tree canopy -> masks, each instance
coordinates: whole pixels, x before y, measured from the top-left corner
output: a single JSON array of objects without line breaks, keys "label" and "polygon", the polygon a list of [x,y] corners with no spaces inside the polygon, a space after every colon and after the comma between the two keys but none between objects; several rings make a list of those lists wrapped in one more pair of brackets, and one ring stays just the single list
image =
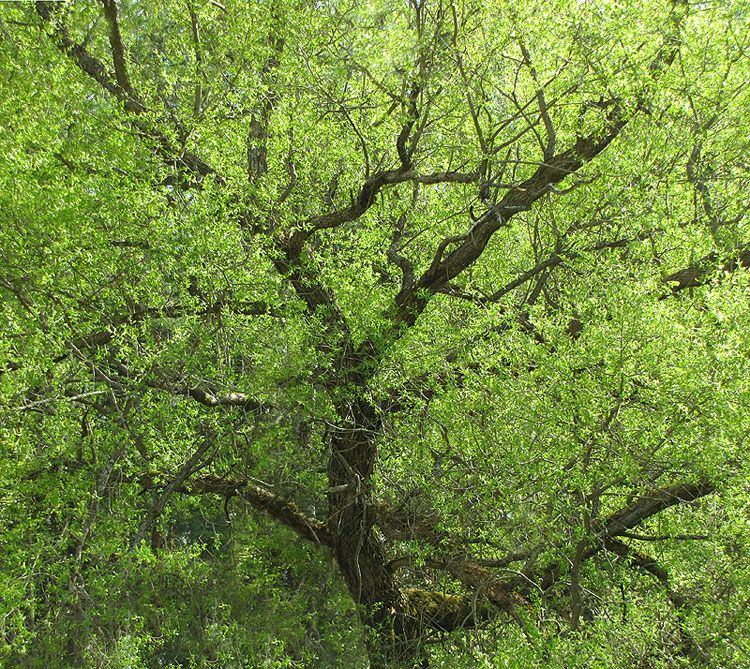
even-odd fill
[{"label": "tree canopy", "polygon": [[319,0],[64,0],[0,4],[0,447],[0,665],[11,667],[614,667],[736,667],[750,663],[750,491],[747,450],[750,429],[750,135],[750,4],[742,0],[691,1]]}]

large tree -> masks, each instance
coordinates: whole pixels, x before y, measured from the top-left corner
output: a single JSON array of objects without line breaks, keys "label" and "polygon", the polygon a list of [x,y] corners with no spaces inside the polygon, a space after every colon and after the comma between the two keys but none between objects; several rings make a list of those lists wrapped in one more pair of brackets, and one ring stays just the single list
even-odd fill
[{"label": "large tree", "polygon": [[3,3],[0,15],[0,147],[1,443],[0,657],[14,667],[496,666],[725,667],[749,662],[750,557],[747,435],[750,431],[749,189],[749,6],[743,1],[645,0],[637,3],[446,0],[263,0],[90,1]]}]

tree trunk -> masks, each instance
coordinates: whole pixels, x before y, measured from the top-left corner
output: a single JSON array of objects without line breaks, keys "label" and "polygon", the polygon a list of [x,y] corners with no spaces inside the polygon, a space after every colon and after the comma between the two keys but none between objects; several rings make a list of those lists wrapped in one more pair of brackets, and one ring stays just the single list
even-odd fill
[{"label": "tree trunk", "polygon": [[380,425],[375,409],[363,400],[348,405],[338,413],[348,424],[333,431],[330,439],[331,453],[328,468],[329,486],[329,528],[335,542],[334,555],[348,589],[357,607],[367,635],[366,644],[373,669],[424,666],[419,649],[420,627],[406,615],[404,598],[397,584],[381,539],[374,528],[376,517],[369,504],[369,483],[376,456],[376,438]]}]

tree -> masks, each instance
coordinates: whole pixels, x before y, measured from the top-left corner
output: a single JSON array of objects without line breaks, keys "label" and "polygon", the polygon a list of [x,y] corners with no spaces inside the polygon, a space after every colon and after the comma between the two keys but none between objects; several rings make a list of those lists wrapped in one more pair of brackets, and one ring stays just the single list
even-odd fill
[{"label": "tree", "polygon": [[723,667],[747,662],[750,582],[746,437],[750,430],[747,160],[748,44],[746,3],[651,0],[642,3],[418,1],[396,3],[283,0],[259,2],[101,0],[4,4],[2,10],[2,253],[0,259],[3,525],[1,650],[10,666],[145,666],[556,666]]}]

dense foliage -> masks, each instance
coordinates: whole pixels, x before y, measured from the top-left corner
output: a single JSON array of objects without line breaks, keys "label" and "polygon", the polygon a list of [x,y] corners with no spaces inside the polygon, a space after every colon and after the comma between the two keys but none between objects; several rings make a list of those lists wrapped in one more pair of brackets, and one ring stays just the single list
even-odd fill
[{"label": "dense foliage", "polygon": [[747,449],[750,428],[749,137],[750,5],[742,0],[691,1],[317,0],[65,0],[0,4],[0,608],[0,665],[11,667],[649,667],[734,667],[750,665],[750,490]]}]

